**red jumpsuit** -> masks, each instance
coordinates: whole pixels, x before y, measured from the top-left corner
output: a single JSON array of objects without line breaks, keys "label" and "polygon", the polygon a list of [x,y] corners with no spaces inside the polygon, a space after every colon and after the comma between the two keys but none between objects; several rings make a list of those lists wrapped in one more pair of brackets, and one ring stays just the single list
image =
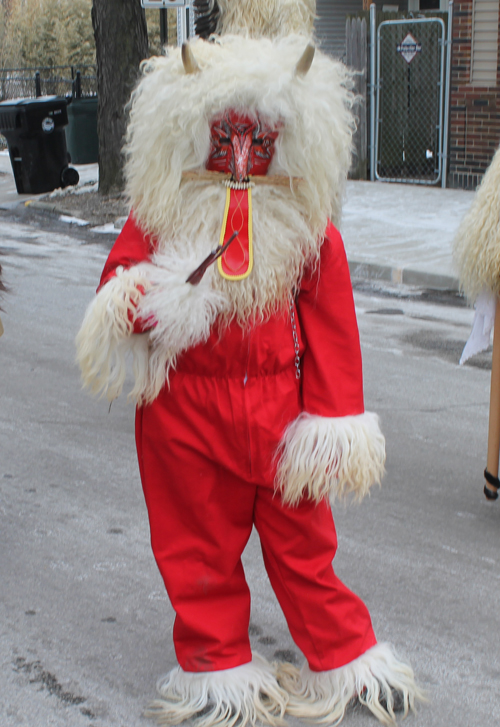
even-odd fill
[{"label": "red jumpsuit", "polygon": [[[137,408],[136,439],[140,471],[150,520],[152,548],[175,612],[174,641],[178,661],[186,672],[213,671],[235,667],[251,660],[249,637],[250,595],[240,559],[254,524],[260,537],[266,570],[286,618],[292,637],[314,671],[334,669],[352,661],[376,644],[368,609],[336,576],[331,565],[338,541],[328,500],[315,503],[305,499],[296,507],[284,506],[274,489],[276,450],[286,428],[302,412],[331,418],[364,413],[361,355],[348,266],[340,234],[331,224],[326,231],[318,270],[304,277],[295,305],[301,357],[301,378],[296,377],[294,341],[289,310],[245,331],[234,323],[220,332],[215,324],[209,339],[180,355],[169,384],[151,404]],[[112,277],[118,264],[127,267],[150,258],[153,242],[144,236],[131,217],[114,245],[103,272],[101,286]]]}]

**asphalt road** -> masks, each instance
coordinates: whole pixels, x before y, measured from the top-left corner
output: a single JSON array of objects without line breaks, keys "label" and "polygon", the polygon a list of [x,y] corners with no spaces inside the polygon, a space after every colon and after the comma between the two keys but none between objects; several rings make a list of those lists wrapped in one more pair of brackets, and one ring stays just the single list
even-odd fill
[{"label": "asphalt road", "polygon": [[[173,615],[150,550],[147,517],[141,491],[133,438],[133,407],[121,398],[111,408],[81,391],[74,359],[74,338],[97,281],[112,239],[32,214],[20,219],[0,212],[1,262],[11,291],[3,303],[4,334],[0,348],[0,727],[145,727],[142,709],[154,695],[155,680],[176,664],[171,641]],[[381,288],[360,282],[356,284],[356,300],[364,359],[366,408],[379,412],[388,445],[387,475],[382,486],[359,506],[334,508],[340,547],[334,564],[340,577],[368,603],[379,640],[393,641],[400,653],[409,658],[431,701],[407,722],[415,727],[493,727],[500,719],[500,668],[498,622],[500,505],[487,503],[482,494],[482,470],[485,463],[489,385],[488,354],[461,368],[456,365],[473,317],[456,296],[402,288]],[[269,658],[282,656],[301,661],[265,575],[257,539],[253,536],[243,558],[253,597],[251,635],[254,648]],[[345,726],[364,727],[377,724],[369,715],[358,711],[345,717]]]}]

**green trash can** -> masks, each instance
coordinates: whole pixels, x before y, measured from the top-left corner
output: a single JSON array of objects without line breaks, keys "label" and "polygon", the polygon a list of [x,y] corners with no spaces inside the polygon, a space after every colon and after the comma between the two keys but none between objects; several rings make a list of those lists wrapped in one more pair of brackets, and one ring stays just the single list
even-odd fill
[{"label": "green trash can", "polygon": [[66,129],[66,144],[73,164],[85,164],[96,163],[98,159],[97,111],[98,97],[82,97],[69,99],[67,108],[68,118],[68,125]]}]

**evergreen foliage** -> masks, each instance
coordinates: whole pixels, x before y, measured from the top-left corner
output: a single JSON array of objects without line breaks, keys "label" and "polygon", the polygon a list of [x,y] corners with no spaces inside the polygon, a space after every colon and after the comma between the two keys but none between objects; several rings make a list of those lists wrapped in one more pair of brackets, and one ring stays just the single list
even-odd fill
[{"label": "evergreen foliage", "polygon": [[[92,0],[0,0],[0,68],[45,67],[94,65],[96,61],[94,36],[91,17]],[[158,10],[146,10],[150,55],[161,54],[159,15]],[[169,10],[169,41],[175,43],[175,10]]]}]

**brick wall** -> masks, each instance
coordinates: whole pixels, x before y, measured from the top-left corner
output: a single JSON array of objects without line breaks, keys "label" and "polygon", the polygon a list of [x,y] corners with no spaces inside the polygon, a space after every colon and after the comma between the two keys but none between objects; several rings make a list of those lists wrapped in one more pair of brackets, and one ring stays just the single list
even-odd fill
[{"label": "brick wall", "polygon": [[458,188],[475,189],[480,182],[500,142],[500,67],[497,68],[497,86],[483,87],[470,85],[471,61],[472,14],[472,0],[465,0],[454,4],[451,91],[450,124],[450,149],[448,186]]}]

